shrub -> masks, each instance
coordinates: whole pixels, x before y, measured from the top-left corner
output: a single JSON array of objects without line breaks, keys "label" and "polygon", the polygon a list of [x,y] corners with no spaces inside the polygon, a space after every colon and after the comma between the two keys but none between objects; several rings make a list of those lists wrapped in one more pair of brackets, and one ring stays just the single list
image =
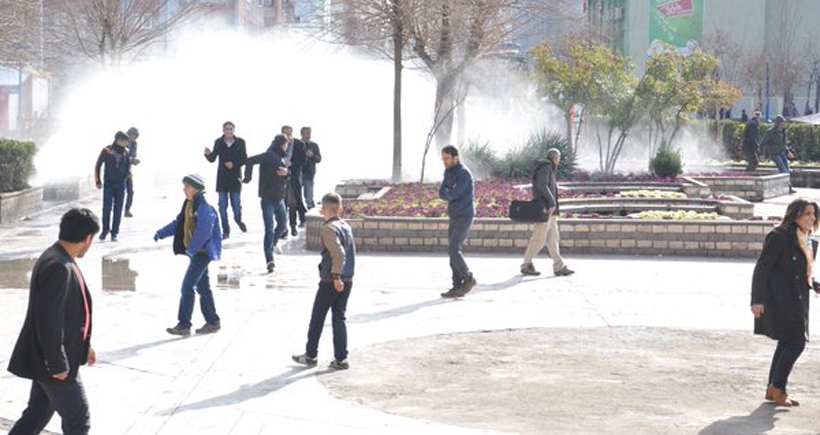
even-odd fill
[{"label": "shrub", "polygon": [[500,172],[501,163],[495,153],[491,148],[489,142],[480,143],[475,140],[471,140],[464,148],[460,150],[460,154],[461,158],[475,176],[480,179],[485,178],[491,178],[495,176]]},{"label": "shrub", "polygon": [[531,135],[525,145],[509,150],[500,160],[496,155],[488,143],[479,144],[472,142],[465,147],[462,153],[463,158],[470,168],[479,174],[498,178],[521,179],[530,180],[537,160],[546,156],[547,152],[550,148],[557,148],[561,153],[561,161],[558,171],[558,177],[563,179],[570,178],[576,172],[577,166],[576,154],[570,150],[567,142],[559,133],[547,132],[542,130]]},{"label": "shrub", "polygon": [[24,142],[7,139],[0,139],[0,192],[8,192],[21,190],[28,187],[28,179],[34,172],[33,158],[37,148],[33,142]]},{"label": "shrub", "polygon": [[652,173],[661,178],[672,178],[676,177],[682,173],[683,166],[680,153],[671,149],[667,146],[661,146],[655,157],[650,160],[650,168]]}]

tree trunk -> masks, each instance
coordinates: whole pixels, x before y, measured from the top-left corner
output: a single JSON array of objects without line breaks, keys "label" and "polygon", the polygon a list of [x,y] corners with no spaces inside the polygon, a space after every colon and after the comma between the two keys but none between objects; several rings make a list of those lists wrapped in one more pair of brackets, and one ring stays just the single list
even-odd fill
[{"label": "tree trunk", "polygon": [[466,146],[466,104],[458,104],[455,110],[456,114],[457,128],[457,143],[459,147]]},{"label": "tree trunk", "polygon": [[[398,23],[393,35],[394,49],[393,59],[394,65],[394,84],[393,107],[393,154],[392,181],[400,181],[402,176],[402,118],[401,113],[402,91],[402,72],[403,68],[402,59],[404,45],[403,34],[401,27],[401,23]],[[396,0],[397,3],[401,0]]]},{"label": "tree trunk", "polygon": [[566,124],[566,135],[568,146],[571,151],[575,151],[574,142],[574,123],[573,118],[571,114],[573,108],[571,107],[564,111],[564,116]]},{"label": "tree trunk", "polygon": [[434,122],[437,127],[435,133],[435,143],[440,148],[446,145],[450,144],[452,134],[453,120],[453,111],[455,103],[455,95],[457,80],[451,75],[446,74],[436,77],[437,82],[435,103],[437,108]]}]

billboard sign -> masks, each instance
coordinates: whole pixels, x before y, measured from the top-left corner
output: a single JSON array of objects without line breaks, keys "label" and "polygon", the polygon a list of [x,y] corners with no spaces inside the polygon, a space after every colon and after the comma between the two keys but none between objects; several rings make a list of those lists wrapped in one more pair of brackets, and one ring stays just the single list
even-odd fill
[{"label": "billboard sign", "polygon": [[657,46],[662,43],[669,44],[685,52],[690,51],[699,44],[703,29],[703,0],[647,0],[650,2],[649,37],[650,46]]}]

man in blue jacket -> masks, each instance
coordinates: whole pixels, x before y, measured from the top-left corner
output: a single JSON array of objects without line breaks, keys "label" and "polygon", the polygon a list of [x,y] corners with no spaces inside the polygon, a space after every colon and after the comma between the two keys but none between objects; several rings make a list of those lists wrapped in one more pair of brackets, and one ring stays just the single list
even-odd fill
[{"label": "man in blue jacket", "polygon": [[173,252],[177,255],[186,255],[191,260],[183,279],[177,325],[165,330],[171,335],[190,336],[191,320],[195,299],[195,290],[200,296],[200,308],[207,324],[196,330],[196,334],[215,333],[221,329],[220,319],[216,312],[214,300],[210,285],[208,270],[209,263],[220,259],[222,247],[219,220],[216,210],[207,203],[204,194],[205,183],[201,176],[193,173],[183,177],[184,191],[186,199],[177,218],[155,233],[154,242],[174,235]]},{"label": "man in blue jacket", "polygon": [[11,435],[39,434],[57,411],[62,419],[62,432],[67,435],[88,434],[90,427],[89,406],[79,372],[80,365],[96,364],[96,354],[91,346],[92,316],[92,299],[76,260],[84,256],[91,247],[94,237],[100,228],[98,219],[90,210],[74,208],[65,213],[60,221],[59,240],[41,254],[32,270],[27,314],[7,369],[15,375],[32,380],[28,406],[9,433]]},{"label": "man in blue jacket", "polygon": [[[115,139],[112,144],[103,148],[95,165],[95,177],[96,187],[103,190],[103,204],[102,231],[99,237],[103,241],[111,231],[111,241],[117,241],[123,209],[127,178],[130,173],[131,161],[130,151],[127,147],[131,141],[125,133],[120,131],[115,134]],[[105,165],[104,176],[101,180],[101,167]],[[113,206],[113,226],[111,226],[111,216]]]},{"label": "man in blue jacket", "polygon": [[442,161],[445,167],[444,175],[439,191],[440,198],[448,201],[448,214],[449,218],[448,235],[448,252],[452,274],[452,281],[453,287],[440,296],[447,298],[462,297],[476,285],[476,281],[465,261],[462,252],[462,247],[471,227],[475,212],[474,207],[474,183],[470,170],[460,162],[458,149],[452,145],[447,145],[442,150]]}]

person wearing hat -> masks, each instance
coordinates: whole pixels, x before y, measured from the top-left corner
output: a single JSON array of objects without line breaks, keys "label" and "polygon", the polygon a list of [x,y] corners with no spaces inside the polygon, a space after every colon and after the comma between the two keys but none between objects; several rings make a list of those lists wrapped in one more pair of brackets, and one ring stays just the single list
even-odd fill
[{"label": "person wearing hat", "polygon": [[[104,241],[110,231],[112,241],[117,241],[123,209],[124,197],[126,186],[126,179],[130,172],[131,160],[130,152],[127,147],[130,139],[124,132],[118,131],[112,144],[103,148],[95,165],[95,181],[97,189],[103,189],[103,213],[102,220],[103,226],[99,239]],[[105,165],[104,176],[101,180],[101,167]],[[112,207],[113,209],[113,226],[111,220]]]},{"label": "person wearing hat", "polygon": [[747,162],[746,171],[756,171],[759,161],[759,146],[760,142],[759,137],[759,126],[761,115],[761,111],[755,111],[751,120],[747,122],[744,130],[742,142],[742,150]]},{"label": "person wearing hat", "polygon": [[195,291],[200,297],[200,307],[206,322],[204,326],[194,331],[198,334],[215,333],[221,329],[220,319],[216,312],[214,299],[209,280],[208,267],[211,261],[219,260],[221,256],[222,244],[218,214],[214,208],[208,204],[204,195],[205,183],[201,176],[196,174],[189,174],[182,179],[186,198],[177,217],[167,225],[156,232],[154,236],[154,242],[173,235],[173,252],[177,255],[186,255],[190,261],[182,283],[177,325],[166,329],[170,335],[190,336],[191,320],[195,299]]},{"label": "person wearing hat", "polygon": [[[782,116],[777,116],[774,127],[767,131],[763,137],[760,145],[765,155],[773,161],[777,167],[780,173],[789,173],[790,171],[788,160],[795,157],[788,147],[786,128],[786,119]],[[789,194],[796,193],[789,180]]]},{"label": "person wearing hat", "polygon": [[[129,139],[128,147],[130,154],[132,167],[137,165],[141,162],[137,157],[137,151],[138,145],[136,140],[139,136],[139,130],[135,127],[130,127],[126,133]],[[134,192],[133,187],[133,172],[130,170],[126,180],[126,191],[125,212],[124,216],[128,218],[134,217],[133,216],[130,210],[133,203]]]}]

